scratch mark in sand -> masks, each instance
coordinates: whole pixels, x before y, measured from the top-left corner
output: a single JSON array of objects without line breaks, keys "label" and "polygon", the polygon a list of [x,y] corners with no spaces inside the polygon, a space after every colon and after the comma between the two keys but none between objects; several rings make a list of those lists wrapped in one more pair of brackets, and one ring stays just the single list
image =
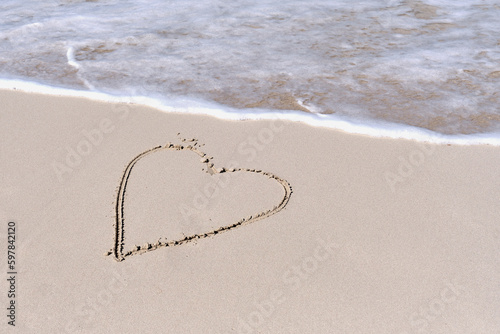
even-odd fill
[{"label": "scratch mark in sand", "polygon": [[[115,220],[114,247],[105,255],[114,255],[115,260],[119,262],[123,261],[128,257],[133,255],[146,253],[164,247],[171,247],[181,245],[199,239],[210,237],[230,230],[242,226],[247,225],[275,214],[282,210],[287,205],[292,193],[292,189],[290,184],[285,180],[273,174],[259,170],[244,168],[216,168],[211,161],[214,157],[210,157],[199,149],[200,145],[196,139],[183,139],[183,143],[188,143],[187,145],[167,143],[166,145],[154,147],[141,153],[135,157],[129,162],[124,171],[118,188],[115,209]],[[283,188],[284,194],[279,203],[271,209],[248,217],[243,218],[236,222],[205,233],[195,234],[176,240],[165,242],[158,241],[153,244],[149,243],[144,246],[135,246],[132,250],[124,251],[124,242],[125,238],[124,233],[125,219],[124,215],[125,197],[128,181],[132,171],[137,162],[149,155],[162,150],[183,151],[191,151],[198,155],[207,168],[207,172],[212,175],[224,173],[230,173],[245,172],[263,175],[279,183]]]}]

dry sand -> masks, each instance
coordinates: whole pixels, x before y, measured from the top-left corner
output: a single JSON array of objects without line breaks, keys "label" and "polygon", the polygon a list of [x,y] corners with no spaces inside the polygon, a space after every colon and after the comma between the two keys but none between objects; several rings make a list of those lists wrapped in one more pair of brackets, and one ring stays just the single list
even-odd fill
[{"label": "dry sand", "polygon": [[[107,104],[84,99],[55,97],[0,90],[0,197],[2,282],[1,286],[2,332],[37,333],[384,333],[497,333],[500,326],[500,222],[499,218],[500,182],[500,148],[484,146],[437,146],[402,140],[377,139],[283,121],[225,121],[210,117],[165,113],[137,105]],[[16,328],[7,325],[7,222],[16,222]],[[136,162],[128,177],[127,191],[119,190],[128,165],[140,153],[157,147],[163,147]],[[187,148],[190,144],[206,157]]]}]

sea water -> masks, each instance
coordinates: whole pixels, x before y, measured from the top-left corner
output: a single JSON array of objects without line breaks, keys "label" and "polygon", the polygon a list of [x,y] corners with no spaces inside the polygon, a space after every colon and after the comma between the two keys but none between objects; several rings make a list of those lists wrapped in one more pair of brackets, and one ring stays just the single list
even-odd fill
[{"label": "sea water", "polygon": [[194,112],[235,119],[283,118],[377,136],[469,143],[496,143],[500,135],[500,5],[497,0],[374,0],[360,1],[336,0],[260,0],[175,0],[54,0],[40,1],[2,0],[0,7],[0,86],[55,94],[88,96],[95,99],[130,101],[153,105],[166,111]]}]

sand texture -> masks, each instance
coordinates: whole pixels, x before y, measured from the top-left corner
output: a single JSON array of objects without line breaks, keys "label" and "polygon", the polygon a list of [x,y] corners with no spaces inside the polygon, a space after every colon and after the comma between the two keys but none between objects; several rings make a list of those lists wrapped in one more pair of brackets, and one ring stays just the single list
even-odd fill
[{"label": "sand texture", "polygon": [[[433,145],[404,140],[377,139],[285,121],[228,121],[205,116],[167,113],[134,104],[110,104],[77,98],[55,97],[11,91],[0,91],[0,219],[1,307],[7,315],[7,222],[16,222],[17,287],[15,328],[7,324],[8,318],[2,315],[1,333],[385,333],[497,333],[500,326],[500,207],[500,147]],[[425,16],[433,12],[414,9]]]}]

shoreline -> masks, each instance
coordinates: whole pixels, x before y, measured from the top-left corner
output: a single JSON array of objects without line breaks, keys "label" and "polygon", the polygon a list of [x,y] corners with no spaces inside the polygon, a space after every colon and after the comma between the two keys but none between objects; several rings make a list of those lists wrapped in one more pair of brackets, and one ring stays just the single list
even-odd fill
[{"label": "shoreline", "polygon": [[[53,96],[0,89],[1,114],[0,212],[2,222],[15,222],[19,285],[16,298],[17,328],[21,333],[98,333],[167,330],[178,333],[386,333],[401,334],[425,331],[436,333],[495,333],[499,327],[500,291],[497,278],[500,273],[498,207],[500,195],[500,148],[490,145],[465,146],[424,143],[399,139],[375,138],[283,120],[233,121],[195,114],[169,113],[134,104],[97,102],[86,98]],[[125,198],[125,251],[142,244],[148,249],[119,263],[106,253],[116,245],[116,198]],[[196,233],[208,236],[179,246],[149,249],[155,242],[175,241]],[[209,233],[256,214],[261,218],[223,233]],[[141,153],[160,146],[174,149],[152,153],[128,170],[129,163]],[[294,193],[286,198],[286,190],[268,176],[273,175],[287,181]],[[126,196],[119,189],[125,172],[129,177]],[[198,148],[206,157],[179,148],[190,145]],[[7,262],[6,251],[0,253],[0,261]],[[6,236],[2,232],[0,240],[5,246]],[[275,214],[260,217],[270,210]]]},{"label": "shoreline", "polygon": [[98,102],[121,103],[134,104],[152,108],[168,113],[178,113],[210,116],[224,120],[282,120],[303,123],[313,127],[325,128],[343,131],[350,134],[370,136],[376,138],[404,139],[437,144],[472,145],[483,145],[500,146],[500,132],[468,134],[456,134],[452,135],[435,132],[427,129],[396,123],[391,123],[381,120],[358,120],[332,114],[307,113],[300,111],[267,110],[258,108],[245,110],[218,105],[217,103],[179,97],[175,100],[168,101],[142,96],[118,96],[100,92],[86,91],[54,87],[33,82],[20,80],[0,79],[0,90],[17,91],[28,93],[41,94],[57,97],[74,97],[86,98]]}]

